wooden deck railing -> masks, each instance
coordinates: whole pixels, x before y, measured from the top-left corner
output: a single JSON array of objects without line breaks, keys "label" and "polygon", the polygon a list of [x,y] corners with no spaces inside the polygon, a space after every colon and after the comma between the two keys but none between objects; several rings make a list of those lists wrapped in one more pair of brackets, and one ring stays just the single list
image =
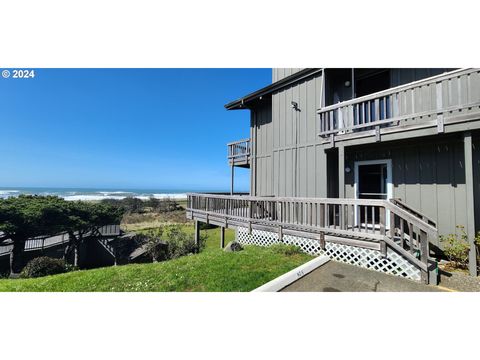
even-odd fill
[{"label": "wooden deck railing", "polygon": [[317,111],[320,119],[320,137],[332,137],[336,135],[346,137],[352,134],[372,130],[378,137],[381,129],[388,127],[397,127],[401,131],[400,125],[426,125],[437,126],[439,132],[443,132],[445,117],[460,115],[467,110],[479,110],[480,102],[480,69],[463,69],[450,72],[350,100],[322,108]]},{"label": "wooden deck railing", "polygon": [[228,150],[228,157],[229,161],[235,161],[240,159],[247,160],[251,153],[251,143],[250,139],[245,139],[237,141],[227,144]]},{"label": "wooden deck railing", "polygon": [[[69,243],[69,237],[67,233],[61,233],[55,236],[45,237],[41,237],[29,239],[25,242],[24,251],[30,251],[41,250],[49,248],[53,246],[63,245]],[[120,235],[121,233],[120,225],[116,224],[111,225],[106,225],[99,228],[97,230],[95,233],[98,234],[98,237],[112,237]],[[10,253],[13,247],[12,245],[5,245],[0,247],[0,256]],[[89,233],[83,236],[86,237],[92,235]]]},{"label": "wooden deck railing", "polygon": [[407,204],[400,199],[398,198],[394,198],[390,199],[390,201],[397,206],[407,211],[423,220],[423,221],[436,228],[437,228],[437,224],[436,221],[422,213],[416,209]]},{"label": "wooden deck railing", "polygon": [[377,248],[386,256],[387,246],[396,251],[420,268],[423,277],[427,277],[429,250],[429,240],[438,237],[437,229],[417,216],[387,200],[353,199],[307,198],[232,196],[205,194],[188,194],[187,217],[221,226],[242,226],[277,232],[281,238],[285,234],[317,238],[323,247],[326,234],[334,241],[353,245]]}]

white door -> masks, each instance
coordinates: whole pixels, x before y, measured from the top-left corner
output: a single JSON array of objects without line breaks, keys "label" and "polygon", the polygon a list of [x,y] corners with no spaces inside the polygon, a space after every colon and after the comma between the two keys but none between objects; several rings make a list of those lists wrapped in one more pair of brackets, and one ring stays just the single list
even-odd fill
[{"label": "white door", "polygon": [[[359,161],[355,162],[355,182],[354,186],[355,196],[356,199],[369,199],[386,200],[391,199],[393,195],[392,176],[392,170],[391,159],[383,159],[381,160],[377,160]],[[355,212],[355,220],[356,224],[365,222],[371,220],[370,218],[364,219],[365,214],[359,214],[358,208]],[[386,217],[386,226],[389,227],[389,213],[387,210]],[[376,220],[380,218],[377,212],[375,215]],[[370,212],[366,216],[371,217]]]}]

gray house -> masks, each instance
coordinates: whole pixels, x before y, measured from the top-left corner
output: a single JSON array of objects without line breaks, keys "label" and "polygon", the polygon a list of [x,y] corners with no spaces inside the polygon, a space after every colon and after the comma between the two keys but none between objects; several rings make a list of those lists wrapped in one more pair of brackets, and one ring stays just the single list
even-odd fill
[{"label": "gray house", "polygon": [[[459,232],[458,226],[463,226],[471,241],[470,272],[476,273],[474,234],[480,230],[480,136],[480,69],[273,69],[272,84],[226,105],[227,110],[250,110],[250,138],[228,144],[228,158],[232,171],[232,195],[189,194],[188,218],[236,229],[238,241],[249,244],[266,245],[279,241],[297,244],[311,254],[325,254],[337,260],[426,282],[435,282],[433,256],[441,253],[440,235]],[[249,197],[233,195],[233,171],[236,166],[251,168],[251,184]]]}]

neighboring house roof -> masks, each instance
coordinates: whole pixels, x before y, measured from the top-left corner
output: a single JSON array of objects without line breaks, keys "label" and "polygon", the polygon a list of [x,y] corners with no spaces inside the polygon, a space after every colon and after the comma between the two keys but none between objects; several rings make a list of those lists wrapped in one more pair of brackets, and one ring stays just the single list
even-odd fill
[{"label": "neighboring house roof", "polygon": [[253,101],[257,100],[265,96],[270,96],[274,92],[312,75],[322,71],[324,69],[318,68],[306,68],[295,73],[271,84],[263,88],[238,99],[225,105],[226,110],[230,110],[243,109],[248,108],[249,103]]}]

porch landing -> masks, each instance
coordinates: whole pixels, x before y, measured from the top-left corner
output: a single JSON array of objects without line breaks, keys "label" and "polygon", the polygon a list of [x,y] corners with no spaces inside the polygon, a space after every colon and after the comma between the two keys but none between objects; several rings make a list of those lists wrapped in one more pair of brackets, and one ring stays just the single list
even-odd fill
[{"label": "porch landing", "polygon": [[421,283],[395,276],[347,264],[334,261],[330,261],[281,290],[281,292],[438,292],[443,290],[437,286],[427,285]]}]

